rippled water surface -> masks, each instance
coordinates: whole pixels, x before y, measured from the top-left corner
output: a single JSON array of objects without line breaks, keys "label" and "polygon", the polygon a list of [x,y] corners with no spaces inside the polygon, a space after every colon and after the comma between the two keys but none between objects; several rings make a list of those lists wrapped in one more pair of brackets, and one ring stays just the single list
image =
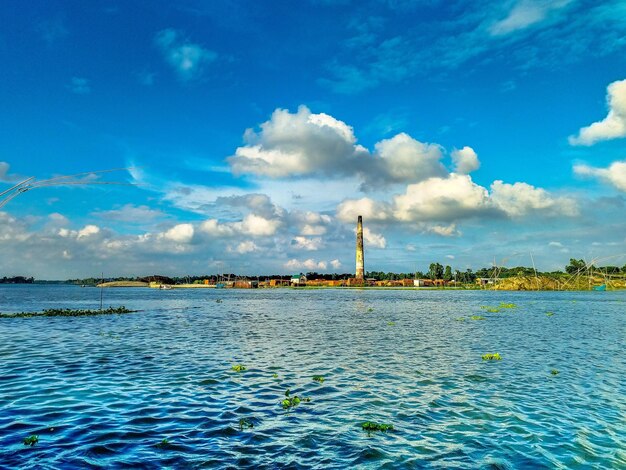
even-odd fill
[{"label": "rippled water surface", "polygon": [[[481,468],[626,467],[626,292],[567,293],[391,290],[195,290],[105,289],[105,305],[124,305],[140,313],[76,318],[0,318],[0,468],[54,468],[139,466],[151,468],[227,467],[286,468]],[[31,311],[54,307],[95,308],[99,301],[100,290],[70,286],[0,286],[0,312]],[[286,390],[312,400],[285,412],[281,405]],[[394,425],[392,433],[364,432],[359,424],[367,420]],[[480,306],[498,306],[501,302],[517,304],[517,308],[490,312]],[[40,437],[35,447],[24,446],[22,439],[34,434]],[[482,361],[482,354],[499,352],[502,361]],[[240,430],[239,419],[248,419],[255,427]],[[244,373],[231,370],[234,364],[246,365]],[[325,377],[323,384],[312,380],[314,374]],[[485,320],[471,320],[472,315],[483,315]]]}]

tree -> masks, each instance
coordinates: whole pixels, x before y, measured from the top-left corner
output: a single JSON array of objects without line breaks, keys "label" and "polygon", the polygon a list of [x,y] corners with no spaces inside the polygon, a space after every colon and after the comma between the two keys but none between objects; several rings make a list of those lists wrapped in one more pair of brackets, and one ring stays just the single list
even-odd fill
[{"label": "tree", "polygon": [[430,263],[429,268],[428,277],[433,280],[438,279],[442,279],[444,274],[444,268],[441,264],[437,263]]},{"label": "tree", "polygon": [[449,265],[446,265],[445,269],[445,273],[443,275],[443,279],[446,281],[451,281],[453,278],[453,276],[451,268]]},{"label": "tree", "polygon": [[570,264],[565,267],[565,269],[567,273],[572,274],[578,273],[584,271],[586,267],[586,263],[583,259],[577,260],[572,258],[569,263]]}]

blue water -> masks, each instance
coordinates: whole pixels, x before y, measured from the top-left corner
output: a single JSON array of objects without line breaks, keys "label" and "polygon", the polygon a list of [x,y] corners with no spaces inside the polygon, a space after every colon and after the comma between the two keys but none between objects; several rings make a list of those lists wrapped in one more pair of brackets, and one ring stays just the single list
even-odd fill
[{"label": "blue water", "polygon": [[[76,318],[32,318],[0,319],[0,468],[166,467],[265,468],[626,468],[626,292],[537,292],[354,290],[195,290],[105,289],[104,304],[142,310],[134,314]],[[39,310],[54,307],[91,308],[98,307],[100,290],[70,286],[0,286],[0,312]],[[312,400],[285,412],[280,405],[286,389]],[[367,420],[393,424],[393,432],[364,433],[358,425]],[[519,307],[491,314],[480,307],[512,302]],[[500,352],[501,362],[482,361],[482,353]],[[33,447],[25,447],[21,440],[35,433],[40,441]],[[248,418],[255,427],[240,431],[239,419]],[[230,370],[235,363],[247,366],[245,373]],[[312,375],[323,375],[324,384],[313,382]],[[483,315],[487,320],[469,320],[472,315]],[[169,446],[156,445],[168,438]]]}]

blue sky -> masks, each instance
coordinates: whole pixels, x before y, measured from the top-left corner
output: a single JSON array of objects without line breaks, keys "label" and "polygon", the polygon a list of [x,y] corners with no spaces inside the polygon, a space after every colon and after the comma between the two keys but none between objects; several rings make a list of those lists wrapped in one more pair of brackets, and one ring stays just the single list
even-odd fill
[{"label": "blue sky", "polygon": [[26,177],[44,178],[114,168],[137,167],[130,171],[86,176],[90,182],[121,181],[137,186],[94,185],[40,188],[20,195],[0,210],[0,252],[3,275],[24,274],[46,279],[97,275],[194,274],[230,271],[242,273],[353,272],[354,224],[359,213],[366,225],[366,270],[423,271],[434,260],[461,270],[497,264],[531,265],[531,255],[540,269],[558,269],[572,257],[602,260],[601,264],[625,264],[626,245],[626,5],[621,1],[545,0],[475,1],[420,0],[260,2],[214,0],[210,2],[6,2],[0,13],[0,104],[0,191]]}]

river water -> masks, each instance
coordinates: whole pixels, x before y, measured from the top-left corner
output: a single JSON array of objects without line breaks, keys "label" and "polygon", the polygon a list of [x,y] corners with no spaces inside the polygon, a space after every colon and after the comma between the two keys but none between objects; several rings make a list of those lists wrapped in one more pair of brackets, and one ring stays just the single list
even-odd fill
[{"label": "river water", "polygon": [[[128,466],[150,468],[578,468],[626,468],[626,292],[521,292],[392,290],[160,290],[127,288],[104,290],[104,304],[142,310],[134,314],[71,318],[0,318],[0,468],[87,468]],[[70,286],[1,286],[0,312],[35,311],[47,308],[97,308],[101,290]],[[394,431],[367,433],[359,425],[367,420],[394,425]],[[286,411],[280,406],[288,388],[292,395],[311,398]],[[510,302],[517,306],[490,313],[484,306],[493,307]],[[499,352],[501,361],[482,361],[482,354]],[[30,448],[21,441],[34,434],[40,441]],[[246,419],[254,427],[240,429],[240,419]],[[231,370],[236,363],[247,367],[242,373]],[[323,384],[312,380],[314,375],[324,376]]]}]

